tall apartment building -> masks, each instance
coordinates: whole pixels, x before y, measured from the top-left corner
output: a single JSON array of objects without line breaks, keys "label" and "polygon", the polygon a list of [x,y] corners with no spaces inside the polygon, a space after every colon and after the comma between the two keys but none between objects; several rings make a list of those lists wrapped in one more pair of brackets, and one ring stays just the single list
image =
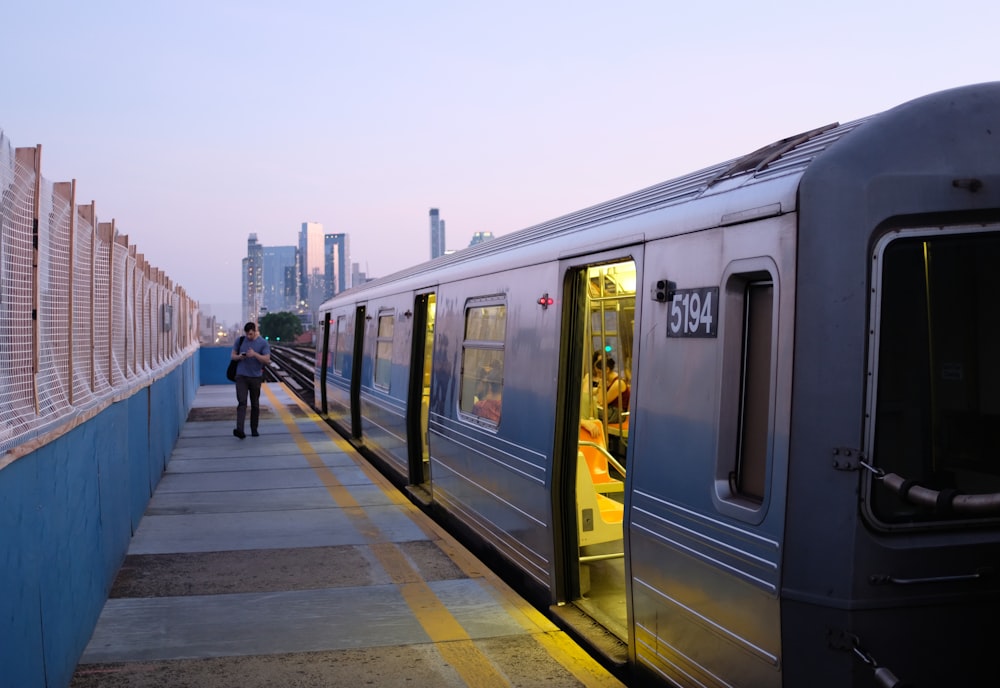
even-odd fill
[{"label": "tall apartment building", "polygon": [[263,274],[262,306],[270,313],[286,311],[295,313],[298,303],[299,278],[298,273],[298,249],[294,246],[264,246],[263,251]]},{"label": "tall apartment building", "polygon": [[349,239],[347,233],[332,233],[324,236],[325,291],[324,297],[329,298],[344,291],[351,286],[350,274]]},{"label": "tall apartment building", "polygon": [[324,244],[323,227],[321,223],[303,222],[299,235],[299,295],[300,305],[309,307],[313,311],[323,299],[325,292],[324,284],[325,278]]},{"label": "tall apartment building", "polygon": [[430,208],[430,219],[431,259],[444,255],[446,251],[445,234],[445,222],[440,219],[439,209],[435,208]]},{"label": "tall apartment building", "polygon": [[358,286],[368,281],[369,281],[366,272],[361,271],[359,263],[352,263],[352,280],[351,282],[352,286]]},{"label": "tall apartment building", "polygon": [[257,241],[256,232],[248,235],[247,250],[247,255],[242,261],[242,309],[244,322],[255,322],[259,320],[262,303],[263,285],[263,247]]}]

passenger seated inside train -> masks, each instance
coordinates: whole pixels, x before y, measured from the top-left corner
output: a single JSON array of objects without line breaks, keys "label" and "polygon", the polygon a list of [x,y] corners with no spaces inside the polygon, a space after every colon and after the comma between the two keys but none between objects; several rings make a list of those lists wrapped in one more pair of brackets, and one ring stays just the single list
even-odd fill
[{"label": "passenger seated inside train", "polygon": [[[594,378],[603,386],[603,390],[597,390],[597,416],[608,423],[621,423],[624,415],[629,410],[630,387],[624,379],[615,372],[615,359],[604,355],[601,351],[594,354],[593,366]],[[608,409],[606,414],[604,406]]]},{"label": "passenger seated inside train", "polygon": [[500,421],[502,395],[501,374],[499,366],[490,366],[482,367],[479,372],[479,385],[476,396],[477,400],[472,409],[473,414],[496,423]]},{"label": "passenger seated inside train", "polygon": [[[624,468],[609,454],[603,423],[594,417],[595,409],[595,402],[589,375],[584,375],[582,382],[578,450],[584,456],[596,490],[601,493],[621,492],[623,488]],[[609,462],[613,465],[617,477],[609,473]]]},{"label": "passenger seated inside train", "polygon": [[604,447],[604,424],[596,416],[596,404],[590,374],[584,374],[581,385],[580,423],[582,439],[598,442]]}]

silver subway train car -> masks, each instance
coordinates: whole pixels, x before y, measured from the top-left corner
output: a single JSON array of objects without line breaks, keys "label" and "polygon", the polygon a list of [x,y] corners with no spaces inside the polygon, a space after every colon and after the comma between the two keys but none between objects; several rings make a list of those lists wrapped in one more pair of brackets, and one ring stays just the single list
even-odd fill
[{"label": "silver subway train car", "polygon": [[731,161],[499,238],[351,289],[322,305],[314,397],[320,413],[371,454],[403,485],[489,550],[566,624],[600,628],[612,641],[601,646],[639,682],[683,686],[966,686],[995,674],[996,620],[1000,612],[1000,297],[1000,205],[1000,82],[935,93],[859,121],[816,128]]}]

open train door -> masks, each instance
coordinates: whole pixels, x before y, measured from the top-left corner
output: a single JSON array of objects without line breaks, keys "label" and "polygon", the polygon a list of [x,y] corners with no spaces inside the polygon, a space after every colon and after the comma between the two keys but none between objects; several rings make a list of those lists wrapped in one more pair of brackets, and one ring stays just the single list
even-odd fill
[{"label": "open train door", "polygon": [[356,306],[354,321],[354,338],[351,363],[351,372],[350,387],[351,433],[353,438],[360,439],[362,435],[361,384],[366,316],[366,304]]},{"label": "open train door", "polygon": [[314,389],[314,399],[318,401],[320,414],[324,416],[328,413],[327,386],[327,377],[330,367],[330,353],[329,344],[331,324],[331,312],[326,312],[323,316],[322,323],[321,346],[317,349],[319,374],[317,384],[318,389]]},{"label": "open train door", "polygon": [[560,606],[554,609],[566,621],[588,635],[596,621],[604,631],[597,643],[616,664],[627,661],[629,630],[627,533],[629,426],[628,399],[631,395],[633,365],[635,360],[636,286],[639,282],[642,246],[573,259],[565,264],[561,357],[556,462],[554,468],[553,507],[557,555],[556,593]]},{"label": "open train door", "polygon": [[406,419],[409,455],[409,483],[414,486],[421,486],[428,491],[430,487],[428,425],[435,315],[436,311],[436,295],[433,291],[417,294],[414,303],[410,377],[409,381]]}]

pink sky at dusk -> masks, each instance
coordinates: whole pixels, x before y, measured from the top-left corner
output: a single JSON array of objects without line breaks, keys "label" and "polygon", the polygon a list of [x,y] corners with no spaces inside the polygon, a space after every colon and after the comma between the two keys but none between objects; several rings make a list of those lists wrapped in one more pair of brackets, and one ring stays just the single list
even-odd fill
[{"label": "pink sky at dusk", "polygon": [[477,230],[504,234],[749,152],[772,141],[831,122],[857,119],[933,91],[1000,78],[995,49],[1000,3],[975,0],[954,7],[935,2],[841,2],[835,7],[795,2],[719,2],[695,6],[663,0],[514,2],[357,2],[226,0],[212,2],[35,0],[4,8],[0,127],[15,146],[43,145],[42,174],[50,181],[78,180],[78,203],[95,202],[100,221],[112,220],[148,260],[225,321],[239,319],[240,266],[251,231],[266,245],[293,245],[302,221],[351,235],[351,259],[373,276],[384,275],[429,258],[428,209],[437,206],[447,224],[448,249],[464,248]]}]

